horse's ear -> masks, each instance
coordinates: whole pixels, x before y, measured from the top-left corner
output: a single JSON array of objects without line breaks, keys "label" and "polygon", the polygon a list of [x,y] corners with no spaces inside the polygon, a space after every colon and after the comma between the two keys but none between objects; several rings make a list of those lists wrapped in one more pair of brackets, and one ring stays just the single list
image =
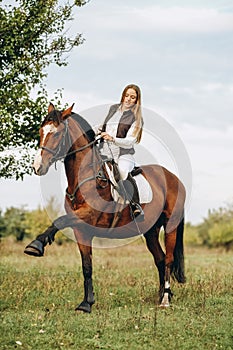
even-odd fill
[{"label": "horse's ear", "polygon": [[62,119],[64,120],[70,116],[74,105],[74,102],[71,107],[70,107],[64,111],[62,113]]},{"label": "horse's ear", "polygon": [[55,108],[54,105],[50,102],[48,109],[48,114],[52,112]]}]

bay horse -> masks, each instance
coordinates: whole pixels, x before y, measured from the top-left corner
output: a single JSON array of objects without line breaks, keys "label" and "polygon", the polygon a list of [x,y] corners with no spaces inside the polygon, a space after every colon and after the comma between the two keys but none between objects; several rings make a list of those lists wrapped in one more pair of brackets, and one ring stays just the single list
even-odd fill
[{"label": "bay horse", "polygon": [[[48,113],[40,127],[40,147],[33,163],[34,173],[40,176],[45,175],[52,164],[59,160],[64,159],[65,170],[68,184],[65,197],[65,208],[67,214],[56,219],[46,231],[36,237],[24,250],[26,254],[34,256],[44,256],[44,247],[54,241],[56,232],[67,227],[72,227],[81,255],[84,283],[84,299],[75,309],[90,313],[92,306],[95,302],[92,279],[92,241],[94,237],[122,239],[143,234],[148,248],[152,254],[159,274],[159,302],[161,307],[168,307],[172,296],[170,285],[171,275],[180,283],[185,283],[183,241],[185,189],[180,180],[172,173],[162,166],[156,165],[146,165],[141,167],[143,175],[151,185],[153,197],[150,203],[142,204],[144,212],[144,221],[140,222],[132,218],[131,207],[127,204],[119,213],[111,192],[111,185],[106,168],[106,163],[101,156],[96,140],[94,131],[86,120],[79,115],[72,112],[73,106],[63,111],[56,110],[54,105],[50,103]],[[159,242],[159,233],[162,226],[164,230],[165,253]]]}]

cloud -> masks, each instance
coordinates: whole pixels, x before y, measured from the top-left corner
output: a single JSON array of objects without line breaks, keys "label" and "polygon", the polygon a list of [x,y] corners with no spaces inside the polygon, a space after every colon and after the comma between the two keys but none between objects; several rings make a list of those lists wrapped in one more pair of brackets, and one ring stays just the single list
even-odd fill
[{"label": "cloud", "polygon": [[169,8],[163,8],[156,6],[143,9],[135,9],[133,13],[137,18],[138,25],[143,24],[145,29],[151,29],[166,32],[205,33],[233,31],[233,14],[221,12],[216,9],[198,8],[173,7]]},{"label": "cloud", "polygon": [[[179,128],[184,122],[194,126],[201,125],[209,130],[221,129],[223,132],[232,125],[233,97],[233,88],[232,84],[225,82],[220,83],[209,80],[207,75],[207,80],[202,82],[196,82],[190,81],[190,85],[178,81],[172,85],[163,85],[157,88],[155,94],[158,107],[155,105],[151,107],[163,116],[167,116],[171,120],[175,127]],[[198,130],[193,130],[194,133],[197,132],[198,137],[202,137]],[[151,101],[152,97],[148,96]]]},{"label": "cloud", "polygon": [[[86,81],[95,79],[104,81],[113,80],[115,75],[119,78],[123,76],[136,76],[142,81],[148,81],[152,84],[169,86],[172,81],[178,81],[189,89],[188,85],[207,80],[207,76],[212,79],[208,83],[213,84],[230,79],[232,67],[231,57],[232,49],[233,13],[224,12],[217,8],[175,7],[149,6],[135,2],[132,6],[126,5],[122,4],[113,5],[109,2],[105,5],[100,6],[93,2],[82,8],[77,22],[74,22],[74,31],[82,32],[87,41],[73,52],[71,61],[75,62],[72,66],[81,77],[85,71]],[[85,66],[87,68],[79,71],[79,67]],[[101,72],[105,72],[104,78]]]},{"label": "cloud", "polygon": [[213,129],[200,125],[192,125],[185,123],[180,127],[179,132],[187,148],[191,163],[193,172],[193,190],[189,208],[188,209],[188,219],[195,223],[200,221],[202,218],[207,216],[208,209],[219,208],[220,206],[224,206],[228,203],[232,203],[233,199],[233,185],[232,180],[233,168],[233,164],[230,160],[232,159],[233,139],[233,125],[224,130]]},{"label": "cloud", "polygon": [[161,91],[163,91],[170,94],[183,95],[189,95],[193,96],[197,95],[201,95],[204,93],[208,94],[217,93],[229,95],[232,95],[232,99],[233,97],[233,84],[224,83],[216,82],[206,82],[199,85],[185,86],[165,85],[160,87]]},{"label": "cloud", "polygon": [[198,8],[194,7],[164,7],[155,5],[151,6],[136,7],[124,5],[122,6],[108,6],[106,5],[104,9],[100,7],[100,11],[96,5],[95,11],[89,11],[87,15],[86,15],[84,10],[79,16],[79,20],[78,24],[79,28],[93,28],[106,30],[106,36],[108,31],[116,30],[118,34],[124,32],[126,36],[128,32],[138,33],[155,31],[159,32],[170,33],[210,33],[233,31],[233,13],[224,12],[216,8],[208,8],[202,7]]},{"label": "cloud", "polygon": [[182,86],[183,87],[175,86],[170,86],[164,85],[166,86],[161,86],[161,90],[166,93],[173,94],[192,95],[194,94],[194,89],[192,87],[188,87]]},{"label": "cloud", "polygon": [[[184,123],[180,129],[183,136],[188,142],[191,145],[201,147],[201,148],[205,146],[207,152],[210,152],[207,154],[221,154],[225,155],[229,159],[230,152],[232,154],[233,144],[233,127],[231,124],[228,128],[224,129],[211,128],[201,125],[202,124],[196,125],[192,125],[188,123]],[[211,145],[211,147],[206,147],[207,144]],[[224,140],[224,143],[221,141]]]},{"label": "cloud", "polygon": [[233,86],[232,84],[214,83],[208,83],[200,87],[201,90],[207,92],[207,93],[210,92],[210,93],[215,92],[225,92],[231,94],[233,94]]}]

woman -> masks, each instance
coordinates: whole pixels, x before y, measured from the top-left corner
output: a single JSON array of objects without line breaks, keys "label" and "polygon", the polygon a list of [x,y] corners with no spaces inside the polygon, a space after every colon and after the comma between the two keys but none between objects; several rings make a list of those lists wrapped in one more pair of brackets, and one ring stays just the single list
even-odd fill
[{"label": "woman", "polygon": [[139,143],[141,139],[143,124],[143,120],[141,112],[141,93],[140,89],[137,85],[131,84],[125,87],[122,93],[120,104],[112,105],[101,129],[101,138],[105,141],[102,145],[102,155],[112,156],[118,165],[120,176],[119,186],[123,192],[127,192],[128,197],[129,197],[134,216],[140,215],[142,219],[144,215],[143,211],[139,203],[139,196],[136,182],[130,173],[134,169],[135,165],[134,153],[135,153],[134,147],[135,143]]}]

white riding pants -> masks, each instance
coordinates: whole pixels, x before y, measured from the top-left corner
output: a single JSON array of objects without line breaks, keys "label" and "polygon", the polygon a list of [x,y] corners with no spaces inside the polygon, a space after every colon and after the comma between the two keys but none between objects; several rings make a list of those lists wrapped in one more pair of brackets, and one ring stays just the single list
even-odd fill
[{"label": "white riding pants", "polygon": [[118,166],[120,174],[122,180],[126,180],[128,176],[128,173],[132,171],[135,165],[135,160],[133,156],[134,155],[128,154],[124,154],[126,155],[121,155],[118,159]]}]

